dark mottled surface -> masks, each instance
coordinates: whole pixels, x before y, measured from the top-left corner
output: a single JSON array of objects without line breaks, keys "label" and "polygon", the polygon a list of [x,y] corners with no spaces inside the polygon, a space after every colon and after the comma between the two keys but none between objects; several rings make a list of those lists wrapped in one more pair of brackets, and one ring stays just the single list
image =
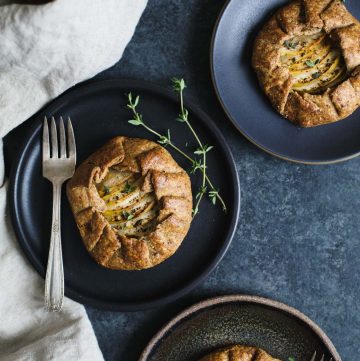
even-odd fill
[{"label": "dark mottled surface", "polygon": [[[132,41],[125,52],[123,59],[112,68],[99,75],[98,78],[121,77],[150,80],[165,86],[171,76],[183,76],[187,79],[191,94],[214,119],[224,133],[235,155],[242,186],[242,209],[239,227],[231,248],[220,265],[205,282],[189,295],[175,303],[158,310],[125,314],[99,311],[91,308],[87,309],[106,361],[135,361],[148,340],[158,328],[183,308],[210,295],[234,293],[247,293],[269,297],[284,302],[301,310],[321,326],[333,341],[345,361],[353,361],[360,353],[360,241],[359,223],[360,201],[359,193],[360,177],[360,159],[355,159],[342,164],[318,167],[292,164],[272,157],[257,149],[238,134],[224,115],[217,101],[212,87],[208,63],[210,40],[213,26],[224,1],[187,0],[150,0]],[[27,127],[26,123],[7,138],[6,146],[8,167],[11,161],[10,156]]]},{"label": "dark mottled surface", "polygon": [[287,361],[290,355],[297,360],[310,360],[315,350],[329,358],[328,349],[317,335],[312,331],[310,327],[295,317],[278,309],[261,304],[229,300],[195,312],[180,321],[166,332],[165,336],[152,349],[149,355],[149,361],[196,361],[212,352],[235,344],[256,346],[265,350],[274,357],[281,360]]}]

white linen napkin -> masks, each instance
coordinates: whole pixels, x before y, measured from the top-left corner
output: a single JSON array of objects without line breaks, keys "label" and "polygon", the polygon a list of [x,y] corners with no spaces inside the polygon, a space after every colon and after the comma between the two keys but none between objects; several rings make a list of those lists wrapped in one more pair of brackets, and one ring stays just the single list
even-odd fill
[{"label": "white linen napkin", "polygon": [[[45,5],[3,5],[10,0],[0,0],[0,141],[11,130],[29,117],[49,101],[73,85],[95,75],[118,61],[132,35],[148,0],[56,0]],[[64,309],[60,314],[53,314],[46,311],[43,304],[44,282],[32,268],[19,248],[12,229],[6,204],[7,186],[6,181],[1,188],[4,167],[2,157],[2,147],[0,147],[0,318],[0,360],[5,361],[63,361],[83,360],[90,361],[103,360],[92,328],[83,306],[65,298]]]}]

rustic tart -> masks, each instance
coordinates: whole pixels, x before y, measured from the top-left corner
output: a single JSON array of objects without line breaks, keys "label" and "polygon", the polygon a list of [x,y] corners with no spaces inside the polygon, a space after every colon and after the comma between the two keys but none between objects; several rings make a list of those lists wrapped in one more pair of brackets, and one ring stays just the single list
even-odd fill
[{"label": "rustic tart", "polygon": [[272,357],[267,353],[261,349],[253,347],[242,346],[240,345],[236,345],[234,346],[228,347],[214,352],[202,358],[200,361],[281,361]]},{"label": "rustic tart", "polygon": [[67,195],[86,249],[99,264],[108,268],[126,270],[139,270],[152,267],[162,262],[175,253],[188,232],[192,218],[192,196],[190,179],[186,172],[176,163],[167,150],[155,143],[148,140],[123,137],[119,136],[112,139],[83,162],[67,185]]},{"label": "rustic tart", "polygon": [[264,92],[278,112],[291,121],[302,127],[311,127],[338,121],[352,114],[360,106],[360,22],[349,13],[342,0],[295,0],[275,13],[261,30],[256,39],[253,54],[253,65]]}]

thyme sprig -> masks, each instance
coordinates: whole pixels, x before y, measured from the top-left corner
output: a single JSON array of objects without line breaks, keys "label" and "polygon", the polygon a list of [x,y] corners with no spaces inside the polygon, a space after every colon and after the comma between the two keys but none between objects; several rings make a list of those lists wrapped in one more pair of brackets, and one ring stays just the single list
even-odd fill
[{"label": "thyme sprig", "polygon": [[198,161],[195,170],[201,167],[202,173],[202,184],[196,196],[196,203],[193,212],[194,217],[199,211],[199,206],[202,199],[207,190],[206,183],[206,154],[212,147],[205,148],[201,141],[189,122],[188,117],[189,114],[187,109],[184,107],[183,92],[186,87],[184,79],[173,78],[172,81],[174,90],[179,93],[180,97],[180,109],[181,111],[177,120],[186,124],[192,133],[197,142],[200,147],[193,153],[197,155],[202,155],[202,163]]},{"label": "thyme sprig", "polygon": [[141,114],[137,112],[137,106],[139,103],[139,96],[136,96],[135,100],[133,101],[132,93],[128,93],[128,102],[127,107],[133,112],[134,118],[127,122],[131,124],[137,126],[142,126],[151,133],[158,137],[158,142],[163,145],[169,145],[192,163],[195,161],[172,142],[169,136],[169,130],[167,135],[163,135],[156,131],[150,127],[145,123]]},{"label": "thyme sprig", "polygon": [[[203,197],[207,192],[206,179],[206,171],[207,167],[206,165],[207,157],[207,153],[214,147],[203,144],[196,132],[189,121],[189,114],[188,110],[184,107],[184,99],[183,95],[186,85],[184,79],[172,78],[173,87],[174,91],[179,93],[180,101],[180,113],[177,119],[179,121],[185,123],[190,130],[199,146],[193,153],[197,155],[202,156],[202,162],[197,162],[195,165],[195,171],[200,168],[202,172],[202,184],[196,196],[197,200],[192,214],[196,215],[199,211],[199,206],[201,201]],[[212,194],[214,194],[215,190],[211,190]],[[212,202],[214,204],[213,199]]]},{"label": "thyme sprig", "polygon": [[133,97],[132,93],[127,94],[128,100],[127,107],[133,112],[133,119],[128,121],[130,124],[143,127],[158,138],[158,143],[159,143],[165,146],[169,145],[191,163],[191,168],[190,173],[193,174],[199,169],[202,173],[202,184],[195,198],[196,200],[196,204],[193,210],[193,216],[195,216],[199,211],[200,202],[207,191],[207,185],[210,190],[208,195],[212,203],[215,205],[218,199],[221,204],[224,212],[228,211],[227,210],[226,204],[220,195],[218,190],[214,186],[206,172],[207,167],[206,162],[206,155],[213,147],[202,143],[198,136],[192,127],[188,119],[188,110],[184,107],[183,96],[183,91],[186,86],[184,81],[180,79],[181,85],[180,101],[181,103],[181,112],[178,119],[184,122],[186,122],[193,134],[199,145],[199,147],[195,150],[194,154],[198,155],[202,155],[202,159],[193,158],[173,143],[170,134],[170,130],[168,130],[166,135],[161,134],[149,126],[145,123],[141,114],[136,110],[140,100],[139,96]]}]

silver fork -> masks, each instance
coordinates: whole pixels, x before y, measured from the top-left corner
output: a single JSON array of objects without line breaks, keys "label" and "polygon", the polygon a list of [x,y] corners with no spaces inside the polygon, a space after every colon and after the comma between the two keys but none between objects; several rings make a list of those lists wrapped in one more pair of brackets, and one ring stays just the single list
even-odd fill
[{"label": "silver fork", "polygon": [[45,116],[43,127],[42,161],[43,167],[43,176],[53,183],[53,199],[52,222],[50,245],[45,282],[45,303],[47,310],[55,312],[60,311],[62,307],[64,295],[64,277],[61,240],[61,224],[60,220],[61,198],[61,190],[62,184],[74,174],[76,162],[76,150],[74,134],[70,118],[68,118],[67,125],[67,135],[66,137],[64,122],[62,117],[60,117],[59,128],[60,148],[58,144],[57,130],[54,117],[51,118],[50,135],[49,141],[49,130],[47,118]]},{"label": "silver fork", "polygon": [[[314,361],[316,360],[317,352],[315,351],[310,361]],[[325,357],[324,354],[323,354],[320,360],[321,361],[325,361]],[[332,358],[330,358],[329,361],[332,361]]]}]

